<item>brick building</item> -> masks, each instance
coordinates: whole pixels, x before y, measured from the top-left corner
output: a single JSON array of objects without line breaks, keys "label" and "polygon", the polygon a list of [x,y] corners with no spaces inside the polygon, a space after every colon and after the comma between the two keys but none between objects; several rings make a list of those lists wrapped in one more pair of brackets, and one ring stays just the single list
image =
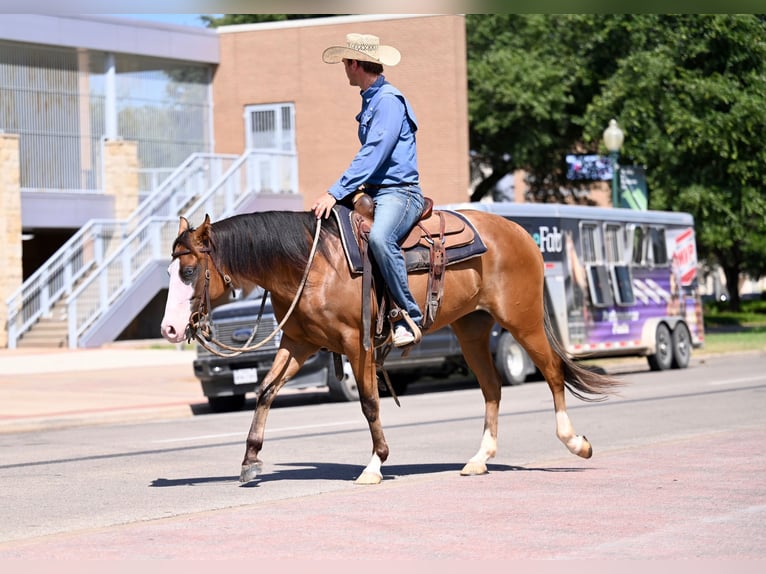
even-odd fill
[{"label": "brick building", "polygon": [[[348,86],[342,67],[321,62],[323,48],[344,43],[347,32],[373,33],[402,52],[402,63],[385,71],[386,77],[408,96],[419,120],[419,164],[424,191],[438,203],[465,201],[469,187],[465,22],[460,15],[362,15],[226,27],[212,30],[97,16],[5,15],[0,20],[0,150],[2,234],[7,247],[0,256],[6,279],[0,285],[0,347],[33,340],[31,333],[44,321],[58,324],[55,337],[41,344],[81,346],[79,326],[73,324],[74,309],[92,308],[89,345],[111,338],[151,336],[164,300],[158,272],[144,271],[155,279],[144,283],[128,276],[93,290],[108,294],[133,289],[122,305],[117,300],[71,303],[76,284],[97,281],[87,274],[117,265],[137,249],[124,242],[148,216],[176,218],[248,152],[256,149],[262,181],[248,182],[250,198],[237,204],[251,210],[278,208],[307,209],[314,197],[332,184],[348,164],[358,148],[355,117],[360,105],[358,90]],[[182,203],[167,181],[194,167],[197,187]],[[265,183],[264,169],[285,175],[281,183]],[[94,334],[108,319],[111,331]],[[120,264],[125,270],[137,265],[135,261]],[[168,196],[151,203],[162,189]],[[212,212],[214,219],[228,214]]]}]

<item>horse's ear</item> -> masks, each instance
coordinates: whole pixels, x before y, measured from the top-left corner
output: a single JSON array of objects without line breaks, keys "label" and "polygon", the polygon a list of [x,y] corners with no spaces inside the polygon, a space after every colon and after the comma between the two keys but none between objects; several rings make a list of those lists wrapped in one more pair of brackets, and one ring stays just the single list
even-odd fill
[{"label": "horse's ear", "polygon": [[180,216],[178,235],[179,235],[190,228],[189,223],[187,219],[183,216]]},{"label": "horse's ear", "polygon": [[198,236],[202,241],[206,241],[210,238],[210,233],[211,223],[209,214],[206,214],[203,222],[197,230]]}]

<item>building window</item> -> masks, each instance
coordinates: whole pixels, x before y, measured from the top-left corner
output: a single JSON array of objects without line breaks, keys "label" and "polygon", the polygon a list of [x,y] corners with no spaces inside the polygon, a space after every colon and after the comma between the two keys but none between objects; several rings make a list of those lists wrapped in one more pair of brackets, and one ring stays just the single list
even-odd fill
[{"label": "building window", "polygon": [[290,103],[254,105],[245,107],[246,133],[246,145],[247,149],[291,152],[295,152],[294,105]]},{"label": "building window", "polygon": [[[101,51],[42,46],[0,41],[0,130],[20,135],[20,167],[21,187],[26,190],[75,190],[96,191],[103,188],[101,146],[102,138],[118,136],[138,143],[140,190],[148,191],[152,173],[169,174],[193,153],[212,151],[211,107],[210,100],[211,66],[194,63],[126,54],[111,55]],[[107,124],[115,126],[114,134],[107,129]]]}]

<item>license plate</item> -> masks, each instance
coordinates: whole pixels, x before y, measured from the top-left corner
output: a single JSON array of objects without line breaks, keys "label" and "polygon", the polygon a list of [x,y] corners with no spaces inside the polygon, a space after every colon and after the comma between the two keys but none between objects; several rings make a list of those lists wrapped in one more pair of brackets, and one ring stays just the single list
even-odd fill
[{"label": "license plate", "polygon": [[256,368],[245,368],[241,369],[233,370],[233,381],[235,385],[243,384],[254,383],[258,381],[258,373]]}]

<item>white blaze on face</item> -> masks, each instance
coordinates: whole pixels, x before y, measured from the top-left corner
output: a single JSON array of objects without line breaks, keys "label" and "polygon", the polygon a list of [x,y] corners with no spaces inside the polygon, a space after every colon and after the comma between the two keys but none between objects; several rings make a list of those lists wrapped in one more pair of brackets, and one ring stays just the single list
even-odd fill
[{"label": "white blaze on face", "polygon": [[175,258],[168,268],[169,280],[168,295],[164,315],[161,326],[161,332],[164,338],[170,342],[175,343],[182,342],[185,338],[186,327],[189,321],[191,311],[190,306],[190,301],[194,293],[194,287],[181,281],[179,272],[180,261]]}]

